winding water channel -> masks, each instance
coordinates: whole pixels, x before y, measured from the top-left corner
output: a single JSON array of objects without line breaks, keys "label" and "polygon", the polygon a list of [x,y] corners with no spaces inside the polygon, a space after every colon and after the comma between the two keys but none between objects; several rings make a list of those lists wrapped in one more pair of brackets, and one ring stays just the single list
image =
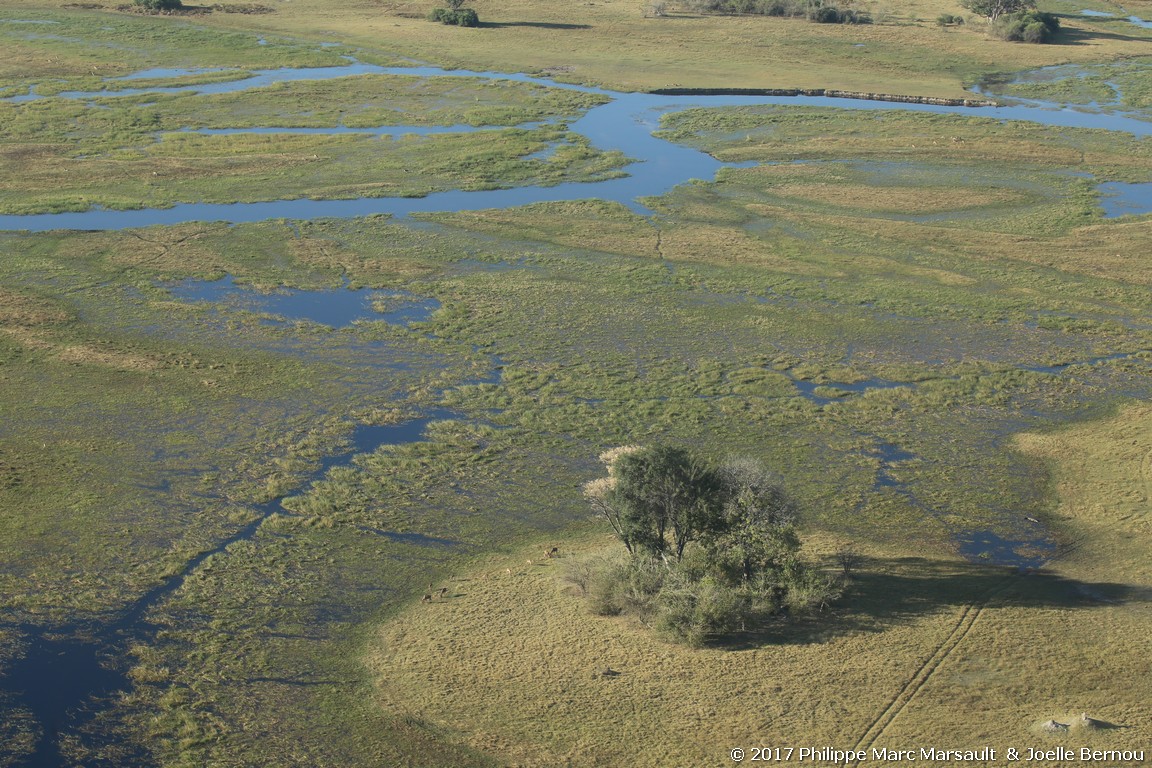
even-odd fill
[{"label": "winding water channel", "polygon": [[[532,76],[419,67],[382,67],[352,62],[346,67],[268,70],[245,79],[204,85],[60,94],[61,98],[89,99],[93,97],[172,92],[226,93],[291,80],[335,78],[363,74],[407,75],[415,78],[460,77],[512,80],[603,95],[611,101],[590,111],[569,126],[604,151],[618,150],[634,160],[625,179],[484,191],[448,191],[417,198],[302,199],[230,204],[179,204],[166,209],[108,210],[0,217],[0,230],[43,231],[61,229],[110,230],[197,221],[249,222],[272,219],[304,219],[389,214],[400,218],[411,213],[506,208],[538,202],[599,198],[619,202],[643,214],[642,197],[659,195],[691,179],[712,179],[725,164],[698,150],[670,143],[653,135],[664,113],[699,107],[782,105],[873,110],[904,110],[1030,121],[1052,126],[1099,128],[1145,136],[1152,134],[1152,124],[1128,115],[1101,114],[1036,104],[1010,107],[954,107],[818,97],[728,96],[673,96],[619,92],[560,83]],[[129,687],[127,678],[113,662],[131,640],[148,635],[147,611],[175,590],[205,558],[236,541],[252,536],[267,516],[280,509],[279,498],[257,507],[258,518],[210,551],[195,557],[179,574],[138,599],[118,617],[79,640],[32,626],[21,627],[29,650],[3,683],[38,720],[44,732],[28,765],[63,765],[57,738],[62,729],[74,728],[94,701]],[[228,280],[213,284],[189,283],[171,288],[181,300],[223,302],[293,319],[303,318],[337,327],[365,317],[404,324],[424,320],[438,305],[418,297],[394,294],[395,315],[373,313],[365,292],[352,297],[344,290],[333,304],[317,304],[314,292],[292,291],[260,296],[245,291]],[[430,420],[455,416],[447,410],[430,410],[405,423],[383,427],[357,426],[349,450],[324,459],[312,479],[380,445],[417,441]],[[483,130],[467,126],[297,129],[268,126],[237,132],[423,134]],[[969,556],[992,549],[995,561],[1035,567],[1044,557],[1016,555],[1014,548],[987,532],[973,532],[962,549]],[[896,486],[888,467],[912,457],[900,447],[884,443],[877,450],[881,465],[875,482],[882,487]],[[877,380],[860,383],[832,384],[849,394],[907,384]],[[821,396],[814,383],[795,381],[798,392],[821,405],[834,399]],[[1124,190],[1111,186],[1107,192],[1121,198]],[[42,97],[31,94],[10,100],[27,101]],[[1127,197],[1115,212],[1129,212]],[[156,71],[138,74],[156,78]]]},{"label": "winding water channel", "polygon": [[[78,99],[156,93],[233,93],[285,81],[335,78],[369,74],[403,75],[417,78],[450,77],[516,81],[607,96],[612,101],[591,109],[569,127],[589,139],[596,148],[606,151],[618,150],[636,161],[626,167],[627,177],[594,182],[575,182],[546,187],[530,186],[496,190],[436,192],[421,198],[359,198],[343,200],[303,199],[221,204],[185,203],[161,209],[117,210],[94,209],[89,211],[22,215],[0,215],[0,230],[47,231],[57,229],[112,230],[199,221],[253,222],[274,219],[349,218],[385,213],[400,218],[413,213],[476,210],[516,207],[532,203],[596,198],[619,202],[640,213],[648,213],[638,199],[662,194],[691,179],[711,180],[725,164],[699,150],[668,142],[653,135],[663,114],[694,108],[736,106],[782,105],[872,110],[898,110],[970,115],[1002,120],[1023,120],[1052,126],[1105,129],[1145,136],[1152,134],[1152,124],[1131,115],[1097,113],[1032,102],[1023,106],[973,107],[931,105],[816,96],[677,96],[621,92],[562,83],[528,75],[418,67],[386,67],[353,62],[346,67],[265,70],[243,80],[168,88],[129,89],[103,92],[64,92],[58,97]],[[270,126],[226,132],[297,133],[359,133],[390,135],[491,130],[471,127],[384,126],[360,130],[343,127],[308,129]],[[32,94],[12,100],[45,98]]]}]

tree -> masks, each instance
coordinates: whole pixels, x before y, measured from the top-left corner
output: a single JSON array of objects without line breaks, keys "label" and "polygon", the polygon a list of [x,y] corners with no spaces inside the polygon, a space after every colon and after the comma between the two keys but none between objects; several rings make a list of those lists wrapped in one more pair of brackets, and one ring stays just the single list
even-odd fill
[{"label": "tree", "polygon": [[462,7],[464,0],[445,0],[450,8],[435,8],[429,15],[430,20],[440,22],[444,24],[468,27],[475,27],[479,26],[478,14],[474,9]]},{"label": "tree", "polygon": [[683,449],[666,446],[640,447],[631,446],[607,452],[601,456],[609,471],[609,477],[585,484],[584,491],[595,511],[606,519],[629,552],[667,560],[671,555],[679,562],[688,543],[700,539],[720,523],[720,480],[718,474]]},{"label": "tree", "polygon": [[1059,19],[1054,14],[1029,11],[1004,15],[991,25],[991,32],[1004,40],[1013,42],[1044,43],[1050,42],[1059,30],[1060,26]]},{"label": "tree", "polygon": [[753,459],[735,458],[727,461],[720,469],[722,508],[720,524],[714,527],[705,543],[710,564],[730,583],[748,584],[786,567],[796,559],[801,543],[796,532],[798,514],[796,505],[785,493],[777,478],[761,463]]},{"label": "tree", "polygon": [[993,21],[997,20],[1000,16],[1035,9],[1036,5],[1035,0],[961,0],[961,5],[976,14],[987,18]]},{"label": "tree", "polygon": [[579,576],[593,612],[599,615],[629,614],[678,640],[695,646],[734,631],[757,627],[784,616],[821,610],[842,592],[840,582],[803,561],[797,530],[797,509],[774,475],[755,459],[732,459],[714,468],[683,449],[657,445],[620,447],[600,454],[609,475],[586,483],[583,491],[596,513],[607,521],[632,556],[624,563],[607,562]]},{"label": "tree", "polygon": [[477,12],[473,9],[463,7],[466,0],[444,0],[448,8],[437,8],[432,11],[429,18],[445,24],[466,27],[479,27],[479,20]]}]

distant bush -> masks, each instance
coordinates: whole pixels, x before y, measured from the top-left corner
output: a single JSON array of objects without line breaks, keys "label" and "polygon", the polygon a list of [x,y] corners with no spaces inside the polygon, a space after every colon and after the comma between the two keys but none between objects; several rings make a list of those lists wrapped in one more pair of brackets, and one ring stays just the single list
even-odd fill
[{"label": "distant bush", "polygon": [[692,5],[693,10],[723,14],[756,15],[791,18],[804,18],[815,23],[831,23],[864,24],[871,23],[872,19],[867,14],[851,9],[843,9],[820,0],[693,0]]},{"label": "distant bush", "polygon": [[479,20],[477,12],[473,9],[469,8],[437,8],[432,11],[429,17],[430,20],[450,25],[465,27],[475,27],[479,26]]},{"label": "distant bush", "polygon": [[134,0],[134,5],[148,10],[161,11],[177,10],[183,7],[181,0]]},{"label": "distant bush", "polygon": [[211,6],[212,10],[225,13],[229,13],[253,15],[275,13],[275,9],[271,7],[254,3],[240,3],[238,4],[215,4]]},{"label": "distant bush", "polygon": [[1044,43],[1051,42],[1060,28],[1059,19],[1054,14],[1035,11],[1027,11],[1000,16],[991,25],[991,32],[1002,40],[1013,42]]},{"label": "distant bush", "polygon": [[964,25],[964,17],[959,15],[947,14],[942,14],[937,17],[937,23],[939,26],[960,25]]},{"label": "distant bush", "polygon": [[841,9],[836,6],[815,2],[810,4],[806,16],[809,20],[817,23],[862,24],[871,23],[871,18],[864,14],[851,9]]}]

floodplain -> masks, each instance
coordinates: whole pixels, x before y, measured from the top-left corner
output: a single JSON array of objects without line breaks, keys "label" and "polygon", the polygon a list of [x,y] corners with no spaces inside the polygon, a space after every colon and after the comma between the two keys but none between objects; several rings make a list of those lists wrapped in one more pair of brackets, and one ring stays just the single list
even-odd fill
[{"label": "floodplain", "polygon": [[[407,66],[406,56],[481,70],[498,65],[470,38],[448,59],[414,18],[387,16],[396,38],[351,31],[357,11],[313,1],[272,14],[166,18],[14,3],[0,14],[0,34],[14,54],[1,69],[2,214],[151,209],[184,203],[404,197],[444,191],[586,183],[587,198],[403,214],[0,232],[0,765],[729,765],[732,746],[818,742],[841,748],[1045,745],[1131,750],[1148,743],[1149,578],[1147,563],[1152,335],[1147,213],[1107,216],[1101,184],[1152,182],[1148,140],[1130,133],[959,114],[768,104],[669,111],[656,127],[663,141],[708,153],[725,167],[634,203],[598,199],[596,186],[638,171],[570,126],[615,96],[510,80],[368,72],[220,92],[172,91],[169,86],[236,87],[250,74],[290,67]],[[649,440],[693,446],[713,457],[752,454],[775,468],[801,505],[811,557],[821,559],[848,542],[868,556],[846,598],[826,619],[784,625],[693,651],[665,644],[634,625],[589,616],[561,581],[564,563],[610,550],[579,492],[604,448]],[[819,85],[951,96],[1000,54],[964,36],[952,65],[927,67],[902,91],[891,57],[879,57],[851,78],[833,60]],[[644,41],[625,44],[612,79],[595,67],[567,79],[666,85],[670,70],[625,72]],[[1121,105],[1142,109],[1139,63],[1123,64]],[[705,16],[687,46],[753,23]],[[1054,63],[1052,51],[1012,51],[1016,72]],[[910,41],[970,35],[907,22]],[[1027,89],[1024,79],[1005,95],[1050,100],[1063,88]],[[1043,732],[1045,720],[1073,723],[1083,711],[1092,721],[1060,735]],[[1136,27],[1108,53],[1135,52],[1146,34]],[[324,45],[306,30],[321,10],[331,16]],[[897,50],[895,32],[882,23],[862,33]],[[788,26],[827,45],[848,32]],[[527,563],[544,543],[562,547],[559,561]],[[521,48],[504,69],[541,70]],[[449,589],[434,605],[418,602],[431,584]],[[387,126],[412,127],[408,136],[356,132]],[[1121,23],[1084,16],[1073,29]],[[1081,84],[1091,102],[1105,74]]]}]

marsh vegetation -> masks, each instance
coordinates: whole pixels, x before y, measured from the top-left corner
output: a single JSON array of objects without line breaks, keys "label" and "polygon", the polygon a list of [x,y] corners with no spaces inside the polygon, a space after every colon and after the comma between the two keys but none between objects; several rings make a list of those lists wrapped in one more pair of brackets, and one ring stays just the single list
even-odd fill
[{"label": "marsh vegetation", "polygon": [[[483,765],[569,755],[575,764],[722,760],[720,745],[778,740],[898,739],[1025,740],[1032,724],[1083,709],[1118,727],[1088,734],[1093,745],[1133,747],[1147,734],[1146,689],[1129,671],[1147,655],[1146,460],[1152,333],[1146,216],[1103,217],[1097,184],[1150,180],[1147,142],[1131,135],[953,115],[766,105],[668,114],[664,137],[743,164],[643,201],[650,214],[602,200],[557,201],[506,209],[233,224],[201,222],[116,230],[0,233],[0,587],[0,764]],[[303,2],[291,13],[189,20],[40,7],[20,1],[0,12],[5,46],[2,113],[7,212],[325,195],[420,194],[432,189],[587,180],[619,173],[625,162],[572,132],[567,124],[608,97],[510,82],[373,75],[268,86],[243,94],[156,93],[65,97],[156,66],[200,69],[142,84],[236,83],[243,74],[284,66],[344,66],[345,56],[392,65],[404,53],[480,67],[493,61],[480,33],[505,34],[504,65],[541,69],[571,54],[572,79],[667,83],[667,66],[629,67],[656,47],[688,69],[709,40],[742,46],[748,20],[704,18],[677,50],[652,37],[588,33],[575,53],[539,44],[549,27],[482,28],[447,55],[426,21]],[[620,620],[591,620],[554,577],[562,562],[622,547],[588,526],[582,485],[604,471],[593,458],[608,447],[635,443],[698,446],[751,457],[780,472],[802,522],[775,527],[782,553],[831,574],[846,541],[864,554],[849,601],[818,622],[779,622],[726,647],[680,648]],[[770,56],[827,57],[818,83],[897,92],[948,91],[1004,54],[997,42],[927,23],[901,30],[869,24],[864,54],[836,27],[782,37]],[[485,126],[486,131],[407,139],[323,135],[201,134],[186,130],[418,124]],[[332,292],[363,310],[353,323],[327,323],[289,313],[267,297],[291,291]],[[1006,84],[1019,95],[1090,94],[1118,71],[1138,102],[1145,77],[1137,63],[1099,66],[1083,83]],[[25,675],[79,657],[71,700],[52,709]],[[226,277],[252,300],[196,301],[179,287]],[[695,76],[713,84],[752,65],[713,52]],[[1018,46],[996,69],[1052,63],[1040,46]],[[388,317],[401,295],[430,309],[404,322]],[[307,42],[321,11],[337,47]],[[544,8],[541,23],[571,23],[571,9]],[[565,556],[539,564],[540,540]],[[732,561],[720,569],[738,584],[745,569]],[[588,9],[593,25],[623,9]],[[447,592],[423,605],[428,584]],[[1108,47],[1122,53],[1143,31]],[[559,143],[549,161],[529,156]],[[115,681],[82,678],[104,668]]]}]

